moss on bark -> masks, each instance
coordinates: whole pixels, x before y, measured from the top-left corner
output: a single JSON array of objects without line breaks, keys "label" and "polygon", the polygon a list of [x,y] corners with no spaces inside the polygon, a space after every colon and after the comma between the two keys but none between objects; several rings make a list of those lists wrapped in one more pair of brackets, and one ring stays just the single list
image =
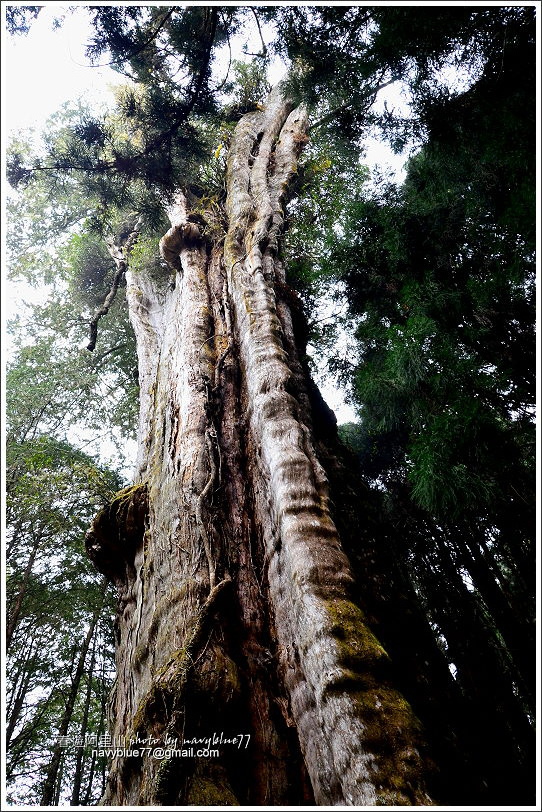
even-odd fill
[{"label": "moss on bark", "polygon": [[123,489],[116,493],[111,502],[98,513],[86,535],[85,542],[87,553],[97,569],[112,581],[116,582],[124,580],[126,576],[126,566],[133,563],[136,549],[142,544],[145,531],[145,524],[148,513],[148,492],[146,484],[136,484]]}]

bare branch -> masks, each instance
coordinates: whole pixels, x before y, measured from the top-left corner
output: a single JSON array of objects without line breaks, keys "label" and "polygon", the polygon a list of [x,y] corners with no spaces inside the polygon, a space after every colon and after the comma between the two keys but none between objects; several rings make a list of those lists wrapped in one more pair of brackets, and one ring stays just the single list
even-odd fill
[{"label": "bare branch", "polygon": [[[355,103],[355,101],[345,103],[331,111],[309,127],[309,132],[331,121],[342,112],[352,107]],[[367,96],[367,106],[370,106],[373,102],[378,92],[392,84],[396,81],[398,77],[392,77],[390,80],[379,85]]]},{"label": "bare branch", "polygon": [[86,349],[92,352],[95,348],[97,339],[99,320],[108,313],[110,307],[115,297],[120,283],[127,270],[129,253],[139,235],[142,221],[140,216],[135,224],[133,229],[122,246],[118,246],[115,242],[111,241],[107,243],[109,252],[113,259],[117,268],[109,291],[106,296],[103,303],[96,311],[90,325],[90,339]]},{"label": "bare branch", "polygon": [[251,7],[250,10],[253,14],[256,22],[262,46],[262,50],[257,53],[253,53],[247,52],[247,56],[248,55],[264,58],[267,56],[267,47],[263,38],[262,32],[257,12],[255,8]]}]

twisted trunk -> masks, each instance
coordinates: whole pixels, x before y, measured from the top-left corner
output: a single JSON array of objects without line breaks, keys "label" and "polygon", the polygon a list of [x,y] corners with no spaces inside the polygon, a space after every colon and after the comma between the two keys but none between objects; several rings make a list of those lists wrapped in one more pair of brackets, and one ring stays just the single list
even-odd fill
[{"label": "twisted trunk", "polygon": [[285,195],[306,137],[307,119],[275,90],[264,110],[245,115],[236,129],[227,161],[227,234],[211,244],[190,216],[188,199],[180,193],[171,214],[172,227],[160,243],[172,275],[163,281],[127,274],[127,294],[138,345],[141,403],[137,485],[124,491],[96,518],[86,541],[92,559],[120,586],[117,625],[117,679],[110,706],[110,733],[117,738],[181,742],[221,733],[227,738],[250,733],[248,746],[219,745],[218,758],[120,756],[113,759],[104,803],[120,805],[430,804],[424,785],[425,770],[418,721],[389,678],[389,658],[367,626],[363,613],[351,600],[352,576],[330,513],[327,477],[315,451],[310,402],[310,384],[298,354],[289,291],[279,253]]}]

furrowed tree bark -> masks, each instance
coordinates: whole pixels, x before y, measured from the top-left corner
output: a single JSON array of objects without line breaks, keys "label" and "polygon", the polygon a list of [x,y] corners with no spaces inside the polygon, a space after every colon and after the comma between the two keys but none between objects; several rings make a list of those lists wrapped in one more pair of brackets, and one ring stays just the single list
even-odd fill
[{"label": "furrowed tree bark", "polygon": [[209,240],[191,217],[188,197],[180,191],[170,213],[172,226],[160,244],[171,273],[168,279],[149,279],[127,271],[127,294],[138,347],[141,404],[136,485],[123,491],[96,518],[87,537],[88,551],[98,568],[116,582],[120,590],[117,623],[117,678],[110,705],[110,734],[117,738],[183,742],[213,734],[251,734],[248,748],[221,746],[219,758],[118,756],[112,762],[104,803],[115,805],[352,805],[432,803],[425,789],[426,771],[420,726],[406,701],[392,685],[389,657],[369,629],[362,611],[352,601],[353,578],[331,515],[327,477],[315,450],[308,381],[299,357],[280,247],[285,199],[307,131],[307,116],[274,90],[264,110],[247,114],[238,124],[228,155],[226,216],[229,226],[222,239]]}]

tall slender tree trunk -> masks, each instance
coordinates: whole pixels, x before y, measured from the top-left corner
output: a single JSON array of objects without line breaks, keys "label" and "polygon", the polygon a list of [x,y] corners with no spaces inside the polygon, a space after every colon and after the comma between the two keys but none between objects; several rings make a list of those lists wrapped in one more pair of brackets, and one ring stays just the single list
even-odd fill
[{"label": "tall slender tree trunk", "polygon": [[[71,722],[79,689],[84,672],[85,662],[98,620],[103,608],[102,606],[93,614],[87,634],[80,650],[75,671],[58,731],[57,736],[62,737],[66,736]],[[59,779],[64,756],[62,745],[58,742],[54,747],[52,756],[46,771],[40,802],[41,806],[46,806],[58,804],[61,783]]]},{"label": "tall slender tree trunk", "polygon": [[8,701],[5,738],[6,745],[6,750],[9,750],[14,732],[22,712],[27,694],[29,692],[37,646],[34,639],[32,637],[29,642],[21,653],[17,676],[12,680],[12,692]]},{"label": "tall slender tree trunk", "polygon": [[39,534],[34,539],[33,545],[28,559],[18,593],[13,605],[10,609],[9,619],[7,624],[5,640],[6,640],[6,652],[10,648],[14,633],[17,627],[23,602],[26,595],[32,572],[32,570],[39,547],[42,540]]},{"label": "tall slender tree trunk", "polygon": [[[96,638],[96,628],[93,642],[89,666],[87,672],[87,684],[82,718],[80,728],[80,733],[81,741],[85,741],[86,735],[89,731],[88,728],[89,714],[92,696],[97,639]],[[77,752],[73,777],[72,792],[70,803],[71,806],[80,806],[81,785],[84,769],[84,759],[85,751],[82,746]]]},{"label": "tall slender tree trunk", "polygon": [[430,804],[425,788],[426,768],[419,722],[391,682],[388,656],[368,627],[362,611],[352,602],[352,575],[330,512],[327,476],[315,452],[308,381],[299,356],[294,329],[296,300],[286,283],[279,250],[285,197],[306,137],[307,117],[274,90],[264,110],[248,114],[239,122],[228,154],[226,231],[220,240],[191,215],[188,196],[180,192],[171,211],[172,226],[160,243],[172,275],[162,281],[127,272],[127,295],[138,347],[141,402],[136,486],[124,490],[95,518],[86,545],[97,567],[118,583],[117,678],[110,706],[110,731],[117,743],[183,741],[210,736],[249,734],[240,747],[218,743],[219,757],[153,757],[152,752],[114,758],[103,803],[115,805],[284,805],[314,803],[322,805]]}]

